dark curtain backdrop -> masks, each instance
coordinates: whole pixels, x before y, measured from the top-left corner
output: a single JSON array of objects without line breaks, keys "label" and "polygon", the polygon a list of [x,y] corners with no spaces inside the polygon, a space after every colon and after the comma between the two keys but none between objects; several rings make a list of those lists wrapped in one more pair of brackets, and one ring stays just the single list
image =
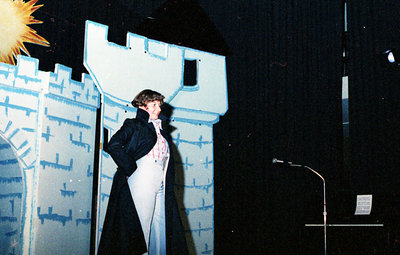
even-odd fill
[{"label": "dark curtain backdrop", "polygon": [[349,101],[350,121],[352,190],[354,194],[374,194],[371,221],[384,223],[388,230],[388,245],[391,252],[395,249],[399,253],[399,241],[400,170],[400,159],[399,155],[400,149],[400,69],[398,64],[390,65],[387,59],[383,59],[383,52],[391,49],[398,50],[400,46],[400,2],[395,0],[383,1],[361,0],[363,1],[348,1],[349,23],[348,39],[349,47]]},{"label": "dark curtain backdrop", "polygon": [[[81,72],[86,72],[83,66],[83,47],[85,20],[89,19],[109,26],[109,41],[124,45],[127,31],[134,32],[154,39],[220,54],[226,56],[229,98],[229,110],[214,127],[215,199],[215,254],[322,254],[323,248],[322,228],[315,230],[304,227],[304,223],[323,223],[322,181],[314,174],[307,170],[271,165],[273,157],[307,165],[320,172],[327,180],[327,205],[329,222],[342,222],[353,218],[355,202],[354,195],[363,192],[379,192],[379,196],[391,195],[391,200],[398,196],[399,107],[398,70],[378,65],[376,57],[381,50],[398,45],[398,17],[394,18],[399,12],[397,1],[349,1],[349,29],[347,40],[343,40],[343,1],[291,1],[253,0],[243,1],[221,0],[105,0],[41,1],[45,5],[33,14],[45,24],[31,26],[50,42],[50,48],[28,45],[31,55],[40,59],[40,70],[53,71],[56,62],[73,68],[73,79],[80,80]],[[351,168],[344,167],[341,104],[341,89],[343,42],[349,47],[351,162]],[[399,206],[388,201],[378,200],[378,205],[386,208]],[[339,251],[331,245],[332,254],[346,254]],[[335,235],[328,233],[329,242],[333,241]]]},{"label": "dark curtain backdrop", "polygon": [[342,35],[343,26],[342,5],[341,1],[263,1],[237,2],[230,2],[212,18],[233,52],[227,59],[229,95],[229,111],[215,129],[215,163],[216,251],[225,251],[232,247],[239,254],[321,254],[323,247],[322,232],[317,233],[317,237],[311,236],[304,227],[304,223],[323,223],[322,181],[314,174],[303,169],[273,167],[270,160],[274,157],[307,165],[321,172],[327,179],[329,217],[334,217],[336,209],[332,202],[336,192],[342,190],[342,144],[341,111]]}]

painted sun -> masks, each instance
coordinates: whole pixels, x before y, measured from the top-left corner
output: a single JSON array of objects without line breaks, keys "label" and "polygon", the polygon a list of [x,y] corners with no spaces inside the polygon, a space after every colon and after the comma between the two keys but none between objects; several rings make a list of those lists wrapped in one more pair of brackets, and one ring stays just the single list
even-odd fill
[{"label": "painted sun", "polygon": [[40,24],[43,22],[35,19],[31,14],[44,5],[35,5],[38,0],[22,1],[24,0],[0,0],[0,8],[1,12],[0,17],[0,62],[11,64],[15,64],[15,60],[16,56],[20,55],[22,50],[25,54],[30,55],[24,44],[25,43],[32,43],[44,46],[49,46],[49,42],[44,38],[37,34],[37,32],[27,25],[36,24]]}]

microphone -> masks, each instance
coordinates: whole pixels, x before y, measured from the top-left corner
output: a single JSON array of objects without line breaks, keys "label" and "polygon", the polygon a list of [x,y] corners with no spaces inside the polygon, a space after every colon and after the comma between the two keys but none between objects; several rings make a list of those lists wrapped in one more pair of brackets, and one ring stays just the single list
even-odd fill
[{"label": "microphone", "polygon": [[299,166],[292,163],[294,162],[287,161],[281,160],[280,160],[276,158],[273,158],[272,161],[273,164],[277,164],[287,166]]}]

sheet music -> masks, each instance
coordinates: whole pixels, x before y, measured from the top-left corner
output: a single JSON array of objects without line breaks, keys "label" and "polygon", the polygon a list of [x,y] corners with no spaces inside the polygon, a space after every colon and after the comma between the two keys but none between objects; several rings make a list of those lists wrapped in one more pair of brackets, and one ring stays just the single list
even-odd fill
[{"label": "sheet music", "polygon": [[355,215],[370,215],[372,207],[372,194],[370,195],[357,195],[357,201],[356,206]]}]

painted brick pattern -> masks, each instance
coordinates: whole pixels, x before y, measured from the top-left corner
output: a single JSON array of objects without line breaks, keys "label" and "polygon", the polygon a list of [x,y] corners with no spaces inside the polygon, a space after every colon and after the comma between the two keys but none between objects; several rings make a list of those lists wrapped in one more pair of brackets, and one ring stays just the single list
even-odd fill
[{"label": "painted brick pattern", "polygon": [[91,208],[94,161],[94,151],[96,116],[100,103],[100,94],[89,75],[82,75],[82,82],[71,80],[71,69],[57,64],[54,73],[38,71],[38,60],[30,57],[19,56],[17,67],[0,63],[0,211],[0,222],[10,230],[0,232],[0,243],[9,246],[7,254],[88,254],[90,247]]}]

